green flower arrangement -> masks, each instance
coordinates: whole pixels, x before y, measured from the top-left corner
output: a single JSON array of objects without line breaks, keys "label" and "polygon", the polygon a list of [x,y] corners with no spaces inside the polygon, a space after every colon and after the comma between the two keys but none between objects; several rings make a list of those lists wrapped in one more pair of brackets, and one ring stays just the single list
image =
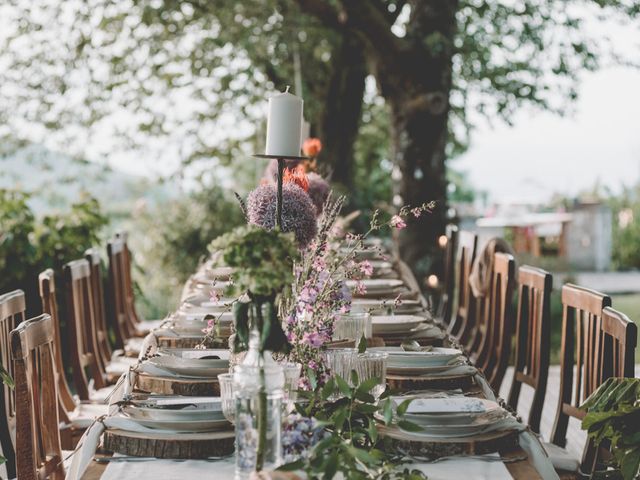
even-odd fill
[{"label": "green flower arrangement", "polygon": [[235,268],[231,293],[241,294],[248,292],[251,298],[274,297],[285,288],[290,286],[293,281],[293,264],[299,255],[293,233],[283,233],[278,230],[267,230],[254,225],[241,226],[215,239],[209,246],[210,252],[221,252],[220,264]]}]

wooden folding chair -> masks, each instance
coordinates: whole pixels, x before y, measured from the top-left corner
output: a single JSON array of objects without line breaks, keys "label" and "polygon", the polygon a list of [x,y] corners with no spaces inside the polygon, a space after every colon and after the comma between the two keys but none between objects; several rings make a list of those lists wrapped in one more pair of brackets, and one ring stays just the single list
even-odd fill
[{"label": "wooden folding chair", "polygon": [[68,319],[71,335],[73,351],[71,353],[74,383],[81,400],[90,400],[90,380],[93,380],[93,385],[96,390],[107,386],[105,368],[101,363],[95,332],[95,324],[94,305],[91,288],[89,263],[82,259],[67,263],[64,267],[64,275],[68,314]]},{"label": "wooden folding chair", "polygon": [[449,334],[455,337],[460,343],[465,344],[469,339],[475,325],[476,303],[475,298],[473,297],[469,283],[469,277],[473,263],[477,253],[477,245],[478,239],[475,233],[464,231],[460,231],[458,235],[457,250],[457,265],[456,269],[457,285],[457,301],[454,315],[448,329]]},{"label": "wooden folding chair", "polygon": [[44,312],[50,315],[52,321],[53,339],[53,348],[57,385],[59,412],[59,420],[61,444],[63,449],[70,450],[74,449],[80,437],[92,422],[94,418],[107,412],[107,405],[95,404],[88,402],[77,402],[72,395],[65,373],[62,351],[60,320],[56,296],[56,289],[54,273],[52,269],[47,269],[39,275],[40,294]]},{"label": "wooden folding chair", "polygon": [[64,471],[58,424],[58,400],[54,356],[54,340],[52,319],[47,313],[21,323],[11,334],[11,342],[15,373],[16,415],[16,428],[17,476],[20,480],[38,480],[43,479],[64,480]]},{"label": "wooden folding chair", "polygon": [[[629,319],[626,315],[610,307],[605,307],[602,312],[601,325],[601,334],[599,338],[599,349],[601,357],[600,366],[600,374],[597,379],[596,388],[609,378],[614,377],[622,378],[624,377],[631,378],[635,376],[634,365],[638,331],[636,324]],[[584,453],[581,468],[581,473],[591,474],[596,467],[601,467],[604,460],[610,458],[609,445],[605,442],[597,448],[593,441],[588,441]]]},{"label": "wooden folding chair", "polygon": [[115,334],[117,348],[124,349],[127,340],[133,336],[132,328],[129,323],[129,318],[125,295],[126,288],[124,282],[124,263],[125,245],[121,238],[115,238],[107,243],[108,261],[108,302],[107,302],[110,321]]},{"label": "wooden folding chair", "polygon": [[93,303],[94,301],[94,311],[96,318],[96,333],[99,353],[103,364],[106,365],[111,361],[113,354],[109,340],[109,332],[106,319],[104,290],[103,285],[102,269],[100,255],[96,249],[90,249],[85,252],[85,258],[89,263],[91,275],[90,275]]},{"label": "wooden folding chair", "polygon": [[57,387],[59,402],[59,414],[61,422],[69,423],[68,413],[74,410],[76,406],[72,393],[66,378],[63,358],[62,353],[61,330],[59,312],[56,295],[56,286],[54,272],[52,269],[48,269],[39,274],[39,288],[42,305],[43,313],[48,314],[51,318],[53,337],[53,346],[54,358],[57,375]]},{"label": "wooden folding chair", "polygon": [[540,433],[540,421],[546,393],[550,356],[550,300],[552,289],[552,278],[551,274],[543,270],[529,266],[523,266],[518,269],[518,299],[516,329],[516,346],[514,375],[508,399],[509,406],[516,412],[522,384],[527,384],[534,390],[528,418],[529,427],[536,433]]},{"label": "wooden folding chair", "polygon": [[515,260],[511,255],[502,253],[495,253],[489,290],[486,296],[482,298],[476,316],[476,333],[478,340],[478,350],[471,355],[472,360],[484,373],[492,388],[498,392],[508,365],[511,348],[514,318],[512,304],[515,287]]},{"label": "wooden folding chair", "polygon": [[453,312],[453,305],[455,293],[455,269],[456,252],[458,240],[458,228],[454,225],[448,225],[446,231],[447,242],[445,254],[443,282],[443,287],[436,310],[436,318],[443,326],[447,327],[451,324]]},{"label": "wooden folding chair", "polygon": [[[20,290],[16,290],[0,296],[0,362],[11,377],[15,379],[14,368],[11,353],[11,340],[10,335],[12,330],[25,319],[26,306],[24,292]],[[0,392],[0,404],[2,411],[0,418],[0,443],[3,455],[6,459],[6,467],[9,478],[14,478],[16,474],[15,444],[16,418],[16,410],[15,393],[8,385],[3,382]]]},{"label": "wooden folding chair", "polygon": [[599,292],[567,283],[562,290],[563,317],[562,334],[561,362],[559,402],[551,438],[552,444],[544,445],[555,466],[560,469],[568,469],[564,466],[573,463],[571,470],[576,470],[585,475],[590,475],[595,465],[595,457],[592,444],[588,441],[583,451],[583,457],[581,462],[571,458],[563,449],[566,445],[567,430],[570,418],[583,419],[586,413],[579,408],[586,399],[604,380],[604,365],[603,310],[611,305],[610,297]]}]

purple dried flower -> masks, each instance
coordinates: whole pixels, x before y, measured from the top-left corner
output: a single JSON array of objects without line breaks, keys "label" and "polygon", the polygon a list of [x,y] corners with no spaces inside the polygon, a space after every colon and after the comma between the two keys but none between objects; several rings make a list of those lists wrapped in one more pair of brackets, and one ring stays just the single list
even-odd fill
[{"label": "purple dried flower", "polygon": [[[294,183],[285,183],[283,187],[282,228],[283,232],[293,232],[300,247],[306,247],[315,237],[317,230],[317,225],[315,215],[315,208],[306,192]],[[266,184],[258,187],[249,194],[247,205],[247,215],[249,223],[268,229],[274,228],[276,212],[276,184]]]},{"label": "purple dried flower", "polygon": [[324,205],[330,193],[330,185],[318,173],[311,172],[306,175],[309,183],[308,194],[316,208],[318,216],[322,213]]}]

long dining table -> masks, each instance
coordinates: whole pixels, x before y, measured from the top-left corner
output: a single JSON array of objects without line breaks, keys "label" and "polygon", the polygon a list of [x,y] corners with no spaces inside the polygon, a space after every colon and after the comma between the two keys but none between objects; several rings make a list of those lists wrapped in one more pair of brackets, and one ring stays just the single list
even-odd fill
[{"label": "long dining table", "polygon": [[[111,429],[127,429],[118,422],[118,408],[114,406],[111,411],[114,418],[99,419],[85,434],[71,460],[71,465],[67,475],[67,480],[98,480],[182,479],[201,474],[205,478],[228,479],[234,478],[235,461],[233,455],[222,458],[212,458],[193,460],[129,456],[105,450],[100,444],[100,437]],[[495,452],[480,455],[456,454],[442,458],[426,460],[417,456],[408,455],[411,466],[424,472],[431,480],[456,478],[475,479],[554,479],[558,477],[537,436],[512,415],[505,427],[514,430],[517,441],[503,442]],[[175,345],[176,339],[184,342],[179,344],[193,346],[197,341],[197,336],[181,338],[165,325],[149,334],[143,343],[139,365],[144,365],[145,354],[161,345]],[[391,276],[401,279],[404,296],[418,302],[428,312],[427,303],[420,293],[418,283],[407,266],[397,260],[390,262],[392,266]],[[501,403],[482,375],[471,365],[464,365],[469,370],[472,381],[465,383],[458,389],[462,396],[482,398]],[[139,375],[145,375],[144,368],[134,368],[118,382],[110,402],[114,404],[125,395],[138,387]],[[202,291],[202,281],[211,265],[208,261],[186,282],[182,295],[181,302]],[[455,340],[447,336],[445,329],[432,320],[429,329],[437,329],[444,345],[455,345]],[[380,426],[381,433],[391,436],[398,433],[393,428]],[[445,394],[447,385],[438,388]],[[383,276],[389,277],[388,270]],[[180,382],[179,375],[175,382]]]}]

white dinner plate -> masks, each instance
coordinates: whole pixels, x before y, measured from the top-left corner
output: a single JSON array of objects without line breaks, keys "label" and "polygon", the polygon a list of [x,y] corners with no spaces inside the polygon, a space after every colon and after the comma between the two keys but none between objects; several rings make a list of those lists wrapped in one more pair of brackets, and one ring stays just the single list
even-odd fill
[{"label": "white dinner plate", "polygon": [[412,315],[378,315],[374,316],[371,316],[372,330],[373,335],[380,335],[398,333],[409,332],[425,321],[423,317]]},{"label": "white dinner plate", "polygon": [[[160,355],[162,356],[152,357],[146,361],[159,368],[178,375],[182,375],[190,377],[215,378],[220,373],[228,371],[229,360],[200,360],[208,364],[203,366],[193,365],[194,360],[186,361],[178,357],[167,355]],[[210,366],[214,361],[216,366]]]},{"label": "white dinner plate", "polygon": [[[122,407],[122,411],[131,418],[138,419],[165,422],[207,420],[220,420],[224,418],[222,410],[222,405],[220,397],[193,397],[178,396],[159,399],[156,398],[148,400],[134,400],[132,404],[127,404]],[[180,405],[183,408],[175,408]]]},{"label": "white dinner plate", "polygon": [[205,432],[221,430],[229,428],[230,424],[225,418],[217,419],[178,420],[153,420],[141,418],[135,418],[128,416],[129,419],[141,425],[152,429],[167,430],[174,431],[178,433]]},{"label": "white dinner plate", "polygon": [[414,366],[418,367],[425,366],[446,366],[462,354],[461,350],[451,348],[435,347],[428,351],[415,352],[409,351],[405,351],[400,347],[377,347],[369,349],[372,351],[388,352],[388,365],[403,366]]}]

